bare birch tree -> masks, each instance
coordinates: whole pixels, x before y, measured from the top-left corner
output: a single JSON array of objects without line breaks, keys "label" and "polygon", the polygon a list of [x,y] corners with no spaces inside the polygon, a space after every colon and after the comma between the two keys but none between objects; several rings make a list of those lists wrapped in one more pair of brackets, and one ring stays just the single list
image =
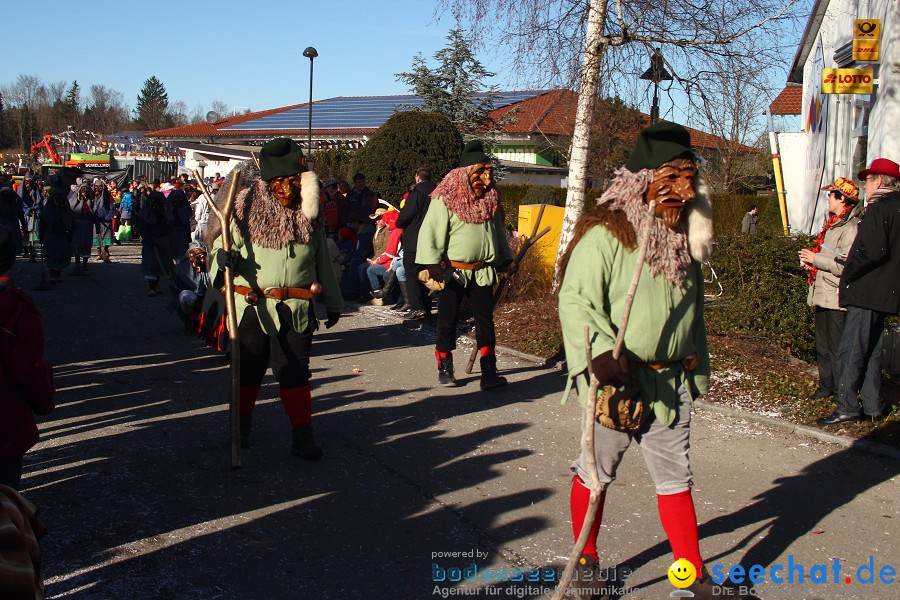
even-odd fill
[{"label": "bare birch tree", "polygon": [[566,207],[557,260],[567,248],[576,221],[584,209],[591,127],[594,113],[591,106],[600,91],[612,96],[620,86],[632,86],[647,67],[652,50],[659,46],[666,57],[666,66],[679,80],[699,86],[698,73],[714,71],[715,58],[732,57],[763,68],[774,52],[781,52],[777,44],[749,44],[745,41],[761,37],[777,39],[785,20],[794,19],[798,0],[710,0],[701,3],[689,0],[477,0],[438,0],[438,11],[449,11],[458,22],[468,23],[469,30],[480,33],[474,40],[482,44],[509,47],[512,71],[522,80],[536,85],[562,85],[577,90],[580,96],[574,126]]}]

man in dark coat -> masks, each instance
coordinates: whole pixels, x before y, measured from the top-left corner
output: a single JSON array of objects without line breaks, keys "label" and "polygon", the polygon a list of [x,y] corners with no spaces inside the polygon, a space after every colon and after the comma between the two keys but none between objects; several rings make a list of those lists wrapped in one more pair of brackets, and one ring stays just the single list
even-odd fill
[{"label": "man in dark coat", "polygon": [[49,194],[40,212],[39,219],[39,232],[45,263],[49,271],[49,282],[53,284],[61,282],[62,270],[69,266],[72,255],[72,241],[74,229],[74,216],[66,193],[62,188],[58,176],[51,174],[49,182]]},{"label": "man in dark coat", "polygon": [[430,195],[436,187],[436,183],[432,179],[431,170],[426,167],[421,167],[416,170],[415,177],[415,186],[408,196],[397,220],[397,227],[403,229],[401,240],[403,251],[403,263],[407,276],[407,280],[399,283],[409,308],[408,319],[419,319],[424,318],[425,314],[423,299],[425,292],[424,287],[419,281],[416,275],[420,267],[416,263],[416,250],[419,232],[431,200]]},{"label": "man in dark coat", "polygon": [[[886,316],[900,312],[900,166],[893,161],[878,157],[869,168],[858,173],[858,179],[864,182],[867,206],[853,245],[848,254],[840,282],[839,293],[839,305],[848,309],[836,363],[840,366],[836,411],[818,420],[818,425],[832,425],[859,421],[863,413],[867,419],[876,420],[883,418],[884,402],[880,395],[884,320]],[[862,399],[862,408],[857,398],[858,391]]]}]

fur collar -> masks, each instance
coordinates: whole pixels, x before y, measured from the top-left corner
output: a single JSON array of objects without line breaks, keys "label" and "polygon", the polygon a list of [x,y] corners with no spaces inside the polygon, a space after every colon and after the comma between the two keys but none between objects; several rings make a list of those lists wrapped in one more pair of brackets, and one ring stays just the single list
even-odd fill
[{"label": "fur collar", "polygon": [[468,176],[470,167],[458,167],[448,173],[431,193],[431,198],[440,198],[447,208],[463,222],[479,224],[491,220],[500,206],[499,194],[495,187],[490,188],[482,199],[476,197],[470,185]]},{"label": "fur collar", "polygon": [[314,172],[308,171],[301,174],[301,203],[300,210],[282,206],[269,191],[267,182],[257,179],[247,188],[240,191],[235,199],[234,214],[234,222],[243,237],[252,244],[267,248],[280,248],[292,242],[308,243],[314,230],[320,225],[319,212],[319,188],[317,176]]},{"label": "fur collar", "polygon": [[[668,230],[658,219],[651,228],[651,240],[646,261],[652,273],[663,273],[673,284],[680,285],[684,278],[691,259],[700,262],[708,260],[711,254],[713,239],[712,209],[707,186],[698,175],[695,184],[697,195],[685,210],[682,220],[683,228],[679,231]],[[564,275],[572,250],[587,231],[596,226],[605,226],[625,248],[634,249],[637,245],[636,225],[640,224],[646,213],[643,197],[652,177],[652,171],[648,169],[635,174],[623,168],[618,171],[612,184],[600,198],[596,207],[582,215],[577,222],[570,243],[561,260],[559,272],[560,282]]]}]

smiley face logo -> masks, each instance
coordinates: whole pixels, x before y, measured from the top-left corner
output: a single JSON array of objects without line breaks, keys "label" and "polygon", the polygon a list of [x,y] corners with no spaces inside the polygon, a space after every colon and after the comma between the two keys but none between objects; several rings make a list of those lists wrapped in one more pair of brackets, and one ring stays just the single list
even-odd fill
[{"label": "smiley face logo", "polygon": [[668,578],[671,584],[678,588],[687,588],[696,580],[696,570],[693,564],[687,560],[682,558],[675,561],[668,570]]}]

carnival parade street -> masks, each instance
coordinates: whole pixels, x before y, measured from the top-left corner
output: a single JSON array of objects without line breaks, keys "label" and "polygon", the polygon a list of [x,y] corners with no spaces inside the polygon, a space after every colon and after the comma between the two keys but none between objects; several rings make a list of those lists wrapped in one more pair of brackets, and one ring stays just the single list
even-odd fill
[{"label": "carnival parade street", "polygon": [[[489,392],[479,390],[477,370],[468,376],[458,367],[459,387],[435,386],[432,327],[392,316],[387,307],[347,307],[337,326],[316,332],[310,367],[317,441],[325,456],[316,462],[290,455],[290,434],[270,371],[255,410],[254,444],[242,451],[242,468],[230,468],[228,434],[228,361],[193,335],[167,310],[168,292],[149,298],[140,271],[139,244],[112,246],[112,263],[92,264],[86,277],[68,277],[48,291],[30,291],[40,281],[40,264],[18,260],[11,276],[31,295],[42,314],[48,361],[54,365],[57,409],[39,422],[41,442],[25,457],[21,490],[39,508],[48,532],[41,542],[46,598],[337,599],[419,599],[457,596],[547,598],[572,546],[568,499],[571,449],[578,446],[578,403],[559,404],[565,374],[498,349],[498,363],[510,384]],[[694,415],[692,447],[700,538],[712,576],[740,565],[763,575],[744,582],[761,598],[900,598],[900,582],[887,583],[890,568],[900,569],[897,546],[900,535],[900,462],[808,439],[766,426],[700,409]],[[665,575],[672,559],[640,451],[625,453],[599,535],[600,565],[616,570],[626,598],[662,598],[674,589]],[[472,343],[463,337],[456,354],[467,356]]]}]

